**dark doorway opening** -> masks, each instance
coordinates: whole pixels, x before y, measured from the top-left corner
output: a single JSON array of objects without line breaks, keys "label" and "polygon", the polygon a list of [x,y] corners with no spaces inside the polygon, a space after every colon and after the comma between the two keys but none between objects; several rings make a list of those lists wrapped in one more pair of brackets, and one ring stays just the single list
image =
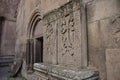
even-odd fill
[{"label": "dark doorway opening", "polygon": [[36,45],[35,50],[36,48],[35,53],[35,63],[43,62],[43,37],[38,37],[40,38],[36,38]]},{"label": "dark doorway opening", "polygon": [[2,55],[1,51],[1,47],[2,35],[3,29],[5,18],[2,16],[0,16],[0,55]]}]

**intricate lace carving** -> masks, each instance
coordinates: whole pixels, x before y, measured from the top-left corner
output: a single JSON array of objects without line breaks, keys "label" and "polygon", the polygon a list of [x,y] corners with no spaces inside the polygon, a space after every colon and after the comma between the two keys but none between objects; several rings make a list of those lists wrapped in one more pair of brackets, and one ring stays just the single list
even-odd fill
[{"label": "intricate lace carving", "polygon": [[74,53],[74,50],[73,52],[74,48],[73,46],[74,38],[75,31],[74,24],[74,20],[73,15],[69,15],[65,17],[64,17],[61,23],[61,28],[60,29],[62,41],[62,47],[63,51],[62,55],[64,55],[68,53],[72,55],[73,57]]}]

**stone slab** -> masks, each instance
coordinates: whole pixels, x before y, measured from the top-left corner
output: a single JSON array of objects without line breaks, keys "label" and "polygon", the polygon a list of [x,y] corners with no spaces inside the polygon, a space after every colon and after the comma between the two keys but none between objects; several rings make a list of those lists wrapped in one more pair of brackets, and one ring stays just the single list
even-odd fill
[{"label": "stone slab", "polygon": [[120,49],[107,49],[106,52],[106,60],[107,74],[107,79],[110,80],[120,80],[120,74],[119,76],[120,72]]},{"label": "stone slab", "polygon": [[61,18],[59,24],[60,24],[58,28],[58,63],[65,66],[70,67],[75,67],[73,68],[77,67],[77,68],[81,66],[81,46],[82,48],[81,43],[81,25],[80,21],[81,23],[80,17],[76,17],[79,16],[80,16],[80,14],[79,10],[77,11],[76,11],[72,13],[69,14],[69,16]]},{"label": "stone slab", "polygon": [[99,25],[101,25],[99,21],[95,21],[97,22],[89,23],[88,26],[88,48],[89,54],[88,52],[89,56],[89,66],[96,67],[98,70],[99,68],[100,73],[100,77],[104,80],[106,80],[106,71],[105,58],[105,54],[104,49],[105,49],[103,45],[105,45],[103,41],[104,37],[103,39],[101,36],[103,32],[101,30],[101,26]]},{"label": "stone slab", "polygon": [[61,67],[58,65],[47,64],[41,63],[35,63],[34,66],[35,71],[39,73],[39,74],[43,73],[41,74],[49,74],[45,76],[43,76],[43,79],[41,78],[43,80],[46,78],[44,77],[48,77],[49,80],[88,80],[86,79],[91,80],[98,80],[99,79],[99,75],[98,71],[91,69],[84,69],[76,71],[74,71],[74,70],[63,67]]}]

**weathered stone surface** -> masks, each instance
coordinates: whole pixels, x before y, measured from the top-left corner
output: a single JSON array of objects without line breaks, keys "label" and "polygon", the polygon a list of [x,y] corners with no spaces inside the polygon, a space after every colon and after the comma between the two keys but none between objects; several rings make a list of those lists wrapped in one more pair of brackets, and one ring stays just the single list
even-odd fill
[{"label": "weathered stone surface", "polygon": [[120,35],[119,37],[120,33],[119,29],[120,31],[119,27],[120,21],[119,15],[112,17],[108,19],[102,20],[101,21],[101,28],[102,34],[101,32],[104,43],[104,46],[108,48],[119,48],[120,46]]},{"label": "weathered stone surface", "polygon": [[13,76],[13,77],[17,75],[20,70],[22,66],[22,62],[23,64],[22,60],[15,60],[11,67],[11,76]]},{"label": "weathered stone surface", "polygon": [[41,73],[37,71],[35,71],[34,78],[32,79],[37,80],[48,80],[47,74]]},{"label": "weathered stone surface", "polygon": [[102,40],[104,39],[101,37],[101,31],[102,33],[100,23],[101,22],[98,21],[88,24],[88,42],[89,56],[89,66],[95,67],[94,66],[99,69],[100,73],[100,75],[102,78],[103,80],[106,76],[106,72],[105,69],[106,71],[105,66],[105,57],[104,48],[103,44],[104,44]]},{"label": "weathered stone surface", "polygon": [[[46,31],[44,31],[46,35],[45,34],[44,42],[45,40],[44,51],[44,60],[51,61],[51,59],[55,59],[51,62],[55,61],[59,64],[67,67],[78,68],[80,68],[82,63],[81,56],[80,56],[82,52],[81,49],[82,46],[81,37],[82,39],[81,34],[82,36],[81,31],[81,16],[79,0],[74,0],[76,1],[72,1],[59,8],[58,9],[51,12],[45,15],[44,19],[45,23],[45,27]],[[80,17],[77,17],[78,16]],[[51,56],[53,57],[50,57]],[[75,62],[77,63],[74,63]]]},{"label": "weathered stone surface", "polygon": [[[47,63],[56,64],[60,64],[60,66],[67,66],[68,69],[70,67],[75,68],[81,66],[81,59],[83,58],[82,53],[83,47],[81,51],[82,41],[85,39],[81,39],[83,28],[83,26],[80,26],[81,15],[81,9],[80,11],[81,6],[78,2],[83,0],[21,0],[21,5],[20,5],[18,18],[17,25],[17,39],[16,50],[18,57],[22,55],[20,54],[26,51],[24,49],[23,47],[24,43],[28,37],[26,37],[27,30],[29,26],[28,25],[30,18],[36,9],[38,10],[44,19],[44,21],[43,19],[44,25],[43,24],[36,25],[35,36],[40,35],[42,31],[39,32],[40,27],[39,28],[37,27],[42,25],[43,25],[43,35],[45,43],[44,44],[44,52],[43,54],[44,60],[43,62]],[[88,17],[86,18],[88,22],[86,23],[88,30],[88,56],[87,54],[89,63],[88,66],[91,66],[97,68],[100,72],[100,77],[102,80],[106,80],[106,71],[107,73],[105,62],[106,62],[106,58],[105,50],[109,48],[118,48],[120,47],[119,32],[119,15],[118,17],[120,10],[119,6],[120,2],[119,0],[84,0],[83,2],[87,4],[80,3],[86,6],[87,13],[85,15]],[[57,80],[55,77],[49,76],[51,80]],[[61,23],[63,22],[62,26],[63,24],[64,26],[64,19],[66,23],[66,26],[61,27]],[[62,30],[61,29],[65,30],[66,32],[62,34],[61,32]],[[70,52],[66,52],[64,56],[61,55],[66,51]],[[50,25],[48,28],[49,23],[51,25],[52,23],[52,28]],[[79,1],[75,4],[74,1]],[[69,21],[73,23],[69,24],[68,23]],[[74,24],[73,28],[69,25],[73,25]],[[63,42],[63,38],[64,36],[65,40]],[[70,16],[72,16],[72,21]],[[38,75],[39,76],[43,74]]]},{"label": "weathered stone surface", "polygon": [[103,79],[104,76],[105,78],[106,72],[105,65],[106,67],[104,60],[105,62],[105,50],[109,48],[119,48],[120,46],[120,39],[119,41],[120,36],[118,35],[120,35],[119,30],[119,23],[120,23],[119,19],[119,15],[115,15],[117,16],[113,16],[113,17],[98,21],[93,22],[88,24],[88,39],[89,51],[89,55],[90,65],[95,66],[100,69],[100,73]]},{"label": "weathered stone surface", "polygon": [[3,16],[7,18],[8,19],[12,20],[16,20],[17,15],[17,11],[18,5],[20,1],[21,0],[0,0],[0,16]]},{"label": "weathered stone surface", "polygon": [[119,73],[120,75],[120,66],[119,68],[120,64],[120,49],[107,49],[106,52],[106,60],[107,74],[107,79],[110,80],[119,80],[120,78]]},{"label": "weathered stone surface", "polygon": [[[17,25],[16,30],[16,42],[15,51],[17,58],[22,56],[21,52],[25,52],[25,48],[26,50],[25,45],[25,40],[23,39],[27,39],[20,36],[24,36],[22,35],[27,36],[25,35],[23,35],[27,33],[26,30],[26,29],[25,25],[24,25],[26,21],[25,16],[25,0],[21,0],[20,3],[18,10],[18,13],[16,25]],[[25,46],[21,45],[23,41],[24,45]],[[21,46],[24,47],[22,50]],[[16,54],[19,53],[20,52],[20,54]],[[24,27],[24,28],[23,29],[23,27]],[[24,53],[24,55],[25,55],[25,54]]]},{"label": "weathered stone surface", "polygon": [[1,55],[14,55],[15,53],[15,45],[16,35],[16,31],[15,33],[16,28],[15,25],[16,27],[16,23],[11,21],[7,21],[7,20],[3,23],[5,24],[1,27],[3,27],[2,30],[1,43]]},{"label": "weathered stone surface", "polygon": [[[85,69],[77,71],[72,70],[67,68],[58,66],[56,65],[55,67],[55,65],[40,63],[35,63],[34,66],[35,71],[39,73],[38,74],[44,73],[45,74],[49,74],[47,75],[42,76],[44,77],[48,77],[48,79],[53,80],[84,80],[85,79],[96,80],[100,77],[98,77],[98,72],[94,70],[90,69]],[[39,78],[43,80],[45,79],[46,80],[45,78]],[[52,76],[52,78],[50,77],[48,76]]]},{"label": "weathered stone surface", "polygon": [[[47,1],[41,0],[41,8],[43,13],[48,13],[50,11],[58,8],[64,4],[70,1],[71,0],[45,0]],[[53,5],[53,3],[54,3],[54,4]],[[45,8],[46,7],[48,8]]]},{"label": "weathered stone surface", "polygon": [[87,11],[88,21],[91,21],[89,22],[94,21],[102,19],[116,15],[116,14],[120,14],[119,11],[120,13],[120,7],[119,9],[120,5],[119,7],[120,1],[118,0],[92,0],[91,2],[87,4]]},{"label": "weathered stone surface", "polygon": [[20,0],[0,0],[0,17],[3,17],[4,18],[4,22],[3,20],[1,24],[3,25],[0,25],[1,29],[1,33],[2,35],[0,37],[1,41],[0,39],[0,46],[1,48],[0,55],[14,55],[15,53],[15,48],[16,34],[16,23],[17,11],[18,5]]},{"label": "weathered stone surface", "polygon": [[56,64],[57,62],[57,52],[56,54],[57,46],[56,48],[57,42],[56,43],[57,40],[56,33],[57,35],[56,31],[57,25],[57,21],[54,22],[48,23],[44,26],[45,28],[44,41],[44,48],[43,61],[49,63]]},{"label": "weathered stone surface", "polygon": [[105,49],[110,48],[119,48],[120,44],[119,43],[119,4],[118,6],[119,2],[118,0],[95,0],[91,1],[91,2],[87,4],[87,12],[88,24],[89,22],[88,27],[88,39],[89,51],[89,55],[90,65],[95,66],[100,70],[100,75],[102,79],[106,80],[106,69],[105,65],[106,66],[104,61],[106,61],[105,58],[106,54],[105,56]]},{"label": "weathered stone surface", "polygon": [[[81,23],[80,17],[76,17],[75,15],[80,16],[80,14],[79,10],[77,11],[76,11],[72,13],[71,13],[67,16],[60,19],[59,22],[60,25],[58,27],[58,43],[59,41],[58,46],[58,63],[66,66],[73,67],[73,66],[80,67],[81,65],[81,56],[80,58],[81,52],[81,25],[80,21]],[[77,63],[74,63],[75,62]]]}]

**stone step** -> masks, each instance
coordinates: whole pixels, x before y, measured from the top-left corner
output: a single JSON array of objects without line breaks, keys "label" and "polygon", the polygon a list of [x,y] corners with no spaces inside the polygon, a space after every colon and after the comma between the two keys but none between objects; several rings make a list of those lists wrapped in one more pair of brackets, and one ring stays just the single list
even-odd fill
[{"label": "stone step", "polygon": [[12,64],[14,60],[14,55],[8,55],[6,56],[0,56],[0,66],[6,66]]},{"label": "stone step", "polygon": [[0,55],[0,58],[13,58],[15,56],[13,55]]}]

